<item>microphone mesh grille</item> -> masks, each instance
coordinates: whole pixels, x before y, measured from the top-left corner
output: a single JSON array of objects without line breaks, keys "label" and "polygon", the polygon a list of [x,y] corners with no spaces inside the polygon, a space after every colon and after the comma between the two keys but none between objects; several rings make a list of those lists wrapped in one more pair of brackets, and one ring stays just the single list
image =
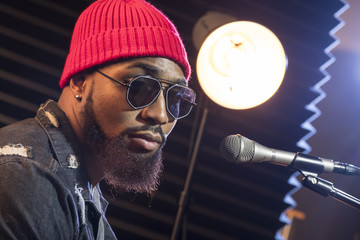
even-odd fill
[{"label": "microphone mesh grille", "polygon": [[231,162],[236,162],[238,157],[240,154],[241,146],[240,135],[230,135],[223,139],[223,140],[220,145],[220,151],[222,156],[227,160]]},{"label": "microphone mesh grille", "polygon": [[254,156],[255,148],[255,146],[254,141],[251,140],[245,137],[241,136],[242,146],[243,147],[241,150],[240,162],[247,162],[252,160]]},{"label": "microphone mesh grille", "polygon": [[241,134],[237,134],[235,135],[231,135],[224,138],[220,145],[220,151],[222,156],[228,161],[237,163],[248,162],[252,160],[254,156],[255,152],[255,142],[247,138],[240,135]]}]

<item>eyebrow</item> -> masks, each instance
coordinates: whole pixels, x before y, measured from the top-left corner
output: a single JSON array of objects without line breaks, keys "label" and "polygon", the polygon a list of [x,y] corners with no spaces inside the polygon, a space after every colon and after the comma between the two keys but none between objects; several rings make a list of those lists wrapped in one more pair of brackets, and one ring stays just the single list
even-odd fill
[{"label": "eyebrow", "polygon": [[[141,62],[137,62],[129,66],[129,68],[140,68],[144,70],[145,70],[146,74],[148,74],[154,76],[158,75],[161,71],[161,69],[153,65]],[[176,79],[175,81],[164,79],[163,80],[174,82],[175,84],[179,84],[187,86],[185,79],[178,78],[180,79]],[[160,77],[159,79],[161,79]]]}]

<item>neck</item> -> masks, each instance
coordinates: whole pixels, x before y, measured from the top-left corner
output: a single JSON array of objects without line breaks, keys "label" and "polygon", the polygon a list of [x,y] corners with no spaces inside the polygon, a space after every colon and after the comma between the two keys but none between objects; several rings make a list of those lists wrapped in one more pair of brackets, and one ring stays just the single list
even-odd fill
[{"label": "neck", "polygon": [[81,117],[80,113],[85,103],[84,99],[82,102],[77,101],[73,94],[69,88],[70,87],[65,87],[58,101],[58,107],[64,111],[68,119],[82,148],[84,159],[90,182],[94,186],[98,184],[102,180],[104,176],[102,171],[101,166],[98,166],[99,161],[98,160],[95,153],[87,145],[82,132],[82,128]]},{"label": "neck", "polygon": [[99,158],[95,155],[91,149],[87,148],[83,148],[84,156],[86,164],[86,168],[89,176],[90,183],[94,186],[98,184],[102,179],[103,181],[104,175],[103,170],[101,166],[99,166],[100,160],[99,162]]},{"label": "neck", "polygon": [[82,103],[77,101],[70,90],[69,87],[65,87],[58,101],[58,105],[60,109],[62,109],[65,113],[74,131],[76,136],[81,144],[83,144],[83,137],[81,129],[80,114],[82,106]]}]

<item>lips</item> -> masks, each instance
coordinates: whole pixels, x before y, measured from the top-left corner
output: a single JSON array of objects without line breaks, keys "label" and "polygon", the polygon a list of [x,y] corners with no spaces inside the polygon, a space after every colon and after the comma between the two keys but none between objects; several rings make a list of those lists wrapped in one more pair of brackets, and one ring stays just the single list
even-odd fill
[{"label": "lips", "polygon": [[129,140],[129,145],[128,145],[130,150],[138,152],[144,152],[153,151],[157,149],[163,142],[163,141],[160,135],[147,132],[140,132],[138,133],[128,134]]}]

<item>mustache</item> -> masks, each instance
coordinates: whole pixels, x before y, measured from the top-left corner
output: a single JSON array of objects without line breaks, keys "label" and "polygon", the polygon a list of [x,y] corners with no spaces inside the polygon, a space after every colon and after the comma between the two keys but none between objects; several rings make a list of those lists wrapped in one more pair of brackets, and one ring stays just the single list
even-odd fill
[{"label": "mustache", "polygon": [[143,125],[143,126],[138,127],[134,127],[128,128],[123,131],[121,135],[123,136],[125,135],[134,134],[140,131],[149,131],[154,133],[158,133],[160,135],[162,143],[164,144],[165,143],[167,139],[165,134],[163,132],[160,126]]}]

